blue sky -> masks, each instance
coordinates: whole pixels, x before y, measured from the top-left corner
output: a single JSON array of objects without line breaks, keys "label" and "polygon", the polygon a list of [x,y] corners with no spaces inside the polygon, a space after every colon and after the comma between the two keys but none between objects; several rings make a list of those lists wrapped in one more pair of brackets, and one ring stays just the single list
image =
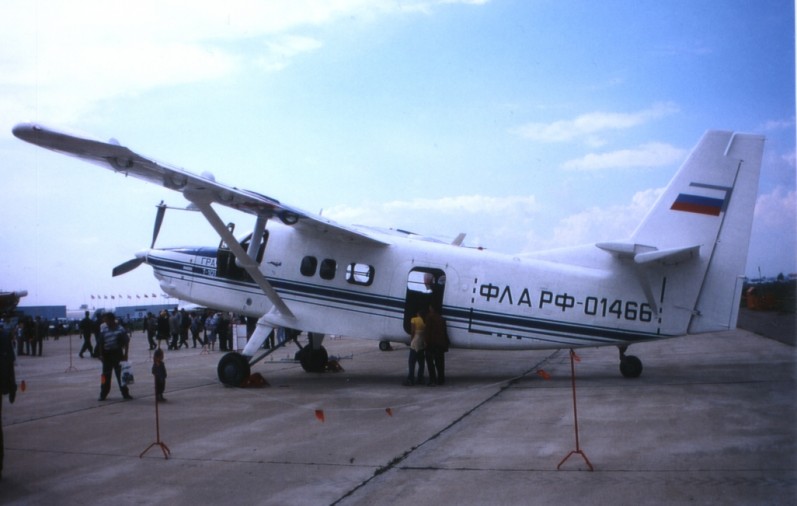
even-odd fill
[{"label": "blue sky", "polygon": [[[396,227],[447,238],[466,231],[466,243],[513,253],[625,238],[707,128],[762,133],[767,139],[747,275],[796,272],[794,2],[787,1],[698,0],[577,2],[535,1],[315,1],[137,2],[135,11],[110,10],[106,1],[4,1],[0,30],[0,162],[5,182],[0,289],[28,289],[23,305],[92,303],[91,295],[132,297],[161,292],[147,267],[114,280],[109,271],[149,244],[156,203],[185,205],[178,194],[21,143],[10,134],[14,123],[29,120],[119,141],[135,151],[197,173],[211,170],[220,181],[251,189],[342,222]],[[219,241],[196,213],[168,213],[159,245],[214,245]],[[223,216],[245,228],[252,220],[232,213]]]}]

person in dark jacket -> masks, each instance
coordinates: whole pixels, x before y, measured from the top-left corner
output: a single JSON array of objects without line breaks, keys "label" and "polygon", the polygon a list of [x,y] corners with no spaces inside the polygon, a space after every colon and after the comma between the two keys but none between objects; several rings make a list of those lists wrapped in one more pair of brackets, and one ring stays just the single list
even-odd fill
[{"label": "person in dark jacket", "polygon": [[83,340],[83,344],[79,354],[80,358],[83,358],[83,354],[87,351],[90,357],[94,355],[94,351],[91,342],[91,337],[93,326],[93,322],[89,315],[89,311],[86,311],[84,318],[80,321],[79,326]]},{"label": "person in dark jacket", "polygon": [[[9,403],[14,403],[17,389],[14,368],[15,357],[11,337],[1,325],[0,327],[0,419],[2,416],[2,395],[8,395]],[[2,430],[2,426],[0,423],[0,480],[2,479],[2,475],[4,455],[4,446]]]},{"label": "person in dark jacket", "polygon": [[162,349],[158,348],[153,355],[153,360],[152,373],[154,377],[156,397],[157,402],[166,402],[164,395],[167,374],[166,368],[164,362],[164,354]]},{"label": "person in dark jacket", "polygon": [[443,385],[445,382],[445,354],[448,350],[449,346],[449,340],[445,320],[436,311],[434,307],[430,306],[425,318],[426,328],[424,336],[426,344],[425,354],[429,376],[429,386],[438,385]]}]

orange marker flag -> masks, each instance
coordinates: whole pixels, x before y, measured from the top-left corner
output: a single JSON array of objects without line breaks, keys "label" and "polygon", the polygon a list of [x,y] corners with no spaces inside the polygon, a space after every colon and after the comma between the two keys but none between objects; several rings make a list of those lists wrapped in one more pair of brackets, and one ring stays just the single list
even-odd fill
[{"label": "orange marker flag", "polygon": [[581,359],[580,358],[573,350],[572,352],[572,356],[575,362],[580,362]]},{"label": "orange marker flag", "polygon": [[548,373],[544,370],[541,369],[537,371],[537,373],[538,375],[545,380],[550,380],[551,377],[549,373]]},{"label": "orange marker flag", "polygon": [[22,380],[20,386],[21,393],[26,391],[26,381],[24,380]]},{"label": "orange marker flag", "polygon": [[325,421],[325,417],[324,412],[323,410],[318,409],[316,410],[315,411],[315,415],[318,420],[323,423]]},{"label": "orange marker flag", "polygon": [[388,416],[393,416],[392,411],[392,409],[388,407],[385,410]]}]

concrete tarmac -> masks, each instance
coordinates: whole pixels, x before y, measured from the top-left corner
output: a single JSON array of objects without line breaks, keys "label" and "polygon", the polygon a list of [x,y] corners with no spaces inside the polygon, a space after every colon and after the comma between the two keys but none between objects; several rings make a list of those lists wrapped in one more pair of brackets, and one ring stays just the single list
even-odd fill
[{"label": "concrete tarmac", "polygon": [[447,385],[403,387],[408,352],[404,345],[382,353],[375,342],[327,338],[324,343],[330,355],[339,357],[344,372],[307,374],[292,359],[295,345],[281,350],[254,367],[270,384],[262,388],[224,388],[215,375],[221,352],[201,353],[199,349],[166,351],[168,401],[159,405],[158,437],[150,356],[143,333],[134,334],[135,400],[123,401],[115,381],[108,400],[99,403],[100,362],[77,356],[80,338],[67,339],[45,341],[43,357],[18,357],[16,374],[26,387],[12,406],[3,398],[2,423],[5,436],[5,463],[0,490],[0,503],[34,505],[151,504],[390,505],[461,504],[703,504],[797,504],[795,348],[742,330],[631,346],[629,352],[643,359],[644,373],[634,381],[620,377],[616,348],[576,350],[580,361],[575,363],[579,438],[577,447],[569,352],[494,352],[453,350],[447,354]]}]

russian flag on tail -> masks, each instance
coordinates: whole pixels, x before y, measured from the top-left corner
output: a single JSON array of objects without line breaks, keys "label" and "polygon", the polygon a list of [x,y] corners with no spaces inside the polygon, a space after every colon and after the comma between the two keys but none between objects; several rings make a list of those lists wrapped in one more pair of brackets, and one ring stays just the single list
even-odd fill
[{"label": "russian flag on tail", "polygon": [[704,196],[680,193],[672,205],[671,210],[690,212],[695,213],[714,216],[719,216],[724,206],[725,200],[722,198],[715,198]]}]

